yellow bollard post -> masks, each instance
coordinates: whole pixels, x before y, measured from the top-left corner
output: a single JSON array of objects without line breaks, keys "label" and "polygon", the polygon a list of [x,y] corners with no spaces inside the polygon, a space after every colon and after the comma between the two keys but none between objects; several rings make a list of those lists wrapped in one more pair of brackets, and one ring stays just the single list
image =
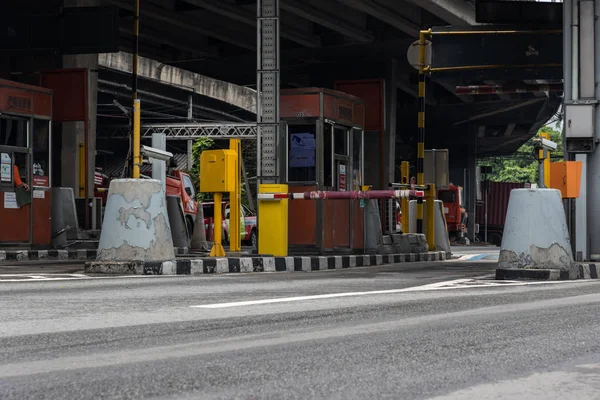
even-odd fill
[{"label": "yellow bollard post", "polygon": [[[544,183],[546,188],[550,188],[551,186],[550,156],[550,151],[546,150],[546,157],[544,157],[544,150],[539,150],[539,158],[544,159],[543,164],[544,162]],[[540,133],[539,136],[547,140],[550,140],[550,133]]]},{"label": "yellow bollard post", "polygon": [[211,257],[225,257],[225,252],[222,245],[222,233],[223,229],[222,224],[222,193],[214,193],[214,243],[210,253]]},{"label": "yellow bollard post", "polygon": [[[409,198],[401,198],[402,226],[402,233],[408,233],[409,231]],[[401,181],[404,185],[409,183],[409,162],[404,160],[401,164]]]},{"label": "yellow bollard post", "polygon": [[426,192],[426,238],[430,251],[436,251],[435,238],[435,184],[428,184],[429,188]]},{"label": "yellow bollard post", "polygon": [[230,150],[234,151],[236,155],[235,168],[234,191],[230,193],[229,237],[230,252],[237,252],[241,251],[240,212],[241,206],[241,170],[240,165],[241,141],[238,139],[230,139]]},{"label": "yellow bollard post", "polygon": [[140,99],[134,99],[133,118],[133,169],[132,178],[140,178],[140,168],[142,164],[141,149],[140,127],[141,109]]},{"label": "yellow bollard post", "polygon": [[[281,257],[287,256],[288,252],[288,199],[283,199],[279,200],[258,200],[258,253],[264,255],[269,255]],[[280,184],[261,184],[259,187],[259,193],[287,193],[288,185]]]}]

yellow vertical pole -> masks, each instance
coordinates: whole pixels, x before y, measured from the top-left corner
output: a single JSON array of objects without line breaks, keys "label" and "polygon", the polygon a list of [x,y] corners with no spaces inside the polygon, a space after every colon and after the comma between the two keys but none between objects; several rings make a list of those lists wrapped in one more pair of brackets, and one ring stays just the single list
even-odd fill
[{"label": "yellow vertical pole", "polygon": [[436,193],[434,184],[428,184],[429,188],[426,192],[426,238],[430,251],[436,251],[435,238],[435,197]]},{"label": "yellow vertical pole", "polygon": [[[544,162],[544,183],[546,188],[550,188],[550,151],[546,151],[546,156],[545,158],[543,154],[544,152],[543,150],[539,150],[539,157],[540,159],[544,158],[543,164]],[[547,140],[550,140],[550,134],[548,133],[540,133],[539,136]]]},{"label": "yellow vertical pole", "polygon": [[85,166],[85,146],[82,142],[79,145],[79,155],[78,159],[79,163],[79,197],[84,199],[86,193],[85,182],[85,177],[86,173]]},{"label": "yellow vertical pole", "polygon": [[222,203],[223,193],[214,193],[214,242],[210,254],[211,257],[225,257],[225,252],[222,245],[222,232],[223,228],[222,213]]},{"label": "yellow vertical pole", "polygon": [[[425,72],[426,62],[426,47],[427,45],[426,38],[432,31],[421,31],[419,37],[419,69],[418,98],[419,102],[418,121],[417,168],[417,185],[424,185],[424,180],[425,128],[425,112],[426,80]],[[416,223],[417,233],[423,233],[423,199],[418,197],[416,208]]]},{"label": "yellow vertical pole", "polygon": [[234,190],[230,195],[230,207],[229,224],[230,235],[229,239],[230,249],[231,252],[237,252],[241,251],[241,241],[240,222],[241,214],[240,216],[241,202],[241,170],[240,166],[241,156],[241,141],[238,139],[230,139],[230,149],[236,152],[235,174],[234,181]]},{"label": "yellow vertical pole", "polygon": [[[409,233],[409,224],[410,220],[409,215],[409,198],[401,198],[402,226],[402,233]],[[404,185],[409,183],[409,162],[404,160],[401,164],[401,181]]]},{"label": "yellow vertical pole", "polygon": [[141,145],[140,132],[140,116],[141,112],[140,107],[140,100],[135,98],[134,102],[133,117],[133,178],[140,178],[140,168],[142,163],[142,159],[140,149]]}]

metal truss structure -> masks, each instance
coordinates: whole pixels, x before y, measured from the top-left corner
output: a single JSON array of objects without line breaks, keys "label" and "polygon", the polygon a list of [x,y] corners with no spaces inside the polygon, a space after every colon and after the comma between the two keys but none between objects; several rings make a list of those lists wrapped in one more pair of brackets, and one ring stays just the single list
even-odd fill
[{"label": "metal truss structure", "polygon": [[[258,129],[256,124],[252,123],[243,124],[239,123],[205,123],[201,124],[195,123],[183,123],[181,124],[145,124],[141,126],[141,137],[147,139],[151,139],[153,134],[157,133],[165,135],[167,140],[191,140],[202,137],[208,137],[214,139],[256,139]],[[112,127],[110,132],[106,135],[98,136],[107,139],[121,139],[128,138],[130,134],[130,127],[126,125],[124,126]]]},{"label": "metal truss structure", "polygon": [[257,42],[258,46],[257,57],[257,103],[258,147],[259,155],[257,169],[258,183],[279,183],[279,173],[277,152],[280,118],[280,37],[279,0],[257,0]]}]

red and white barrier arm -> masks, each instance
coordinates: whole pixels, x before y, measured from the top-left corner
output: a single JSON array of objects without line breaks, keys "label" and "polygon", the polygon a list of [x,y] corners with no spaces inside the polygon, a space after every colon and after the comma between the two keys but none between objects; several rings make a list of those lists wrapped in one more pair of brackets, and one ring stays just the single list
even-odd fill
[{"label": "red and white barrier arm", "polygon": [[315,200],[319,199],[328,200],[341,200],[346,199],[350,200],[361,199],[391,199],[425,197],[424,191],[420,190],[374,190],[372,191],[313,191],[301,193],[258,193],[258,200],[280,200],[284,199],[297,200]]}]

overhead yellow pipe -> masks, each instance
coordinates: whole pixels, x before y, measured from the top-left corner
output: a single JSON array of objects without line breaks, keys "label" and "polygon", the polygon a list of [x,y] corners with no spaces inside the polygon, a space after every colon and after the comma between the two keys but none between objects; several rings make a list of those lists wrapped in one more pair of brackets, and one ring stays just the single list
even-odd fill
[{"label": "overhead yellow pipe", "polygon": [[442,67],[437,67],[433,68],[429,66],[424,67],[424,71],[428,73],[436,72],[449,71],[476,70],[502,69],[521,68],[529,68],[552,67],[562,67],[562,64],[558,63],[552,63],[548,64],[543,64],[505,65],[478,65],[464,66]]},{"label": "overhead yellow pipe", "polygon": [[496,30],[484,31],[480,30],[472,31],[433,31],[429,30],[430,35],[442,36],[453,35],[491,35],[514,34],[545,34],[562,33],[562,30]]}]

